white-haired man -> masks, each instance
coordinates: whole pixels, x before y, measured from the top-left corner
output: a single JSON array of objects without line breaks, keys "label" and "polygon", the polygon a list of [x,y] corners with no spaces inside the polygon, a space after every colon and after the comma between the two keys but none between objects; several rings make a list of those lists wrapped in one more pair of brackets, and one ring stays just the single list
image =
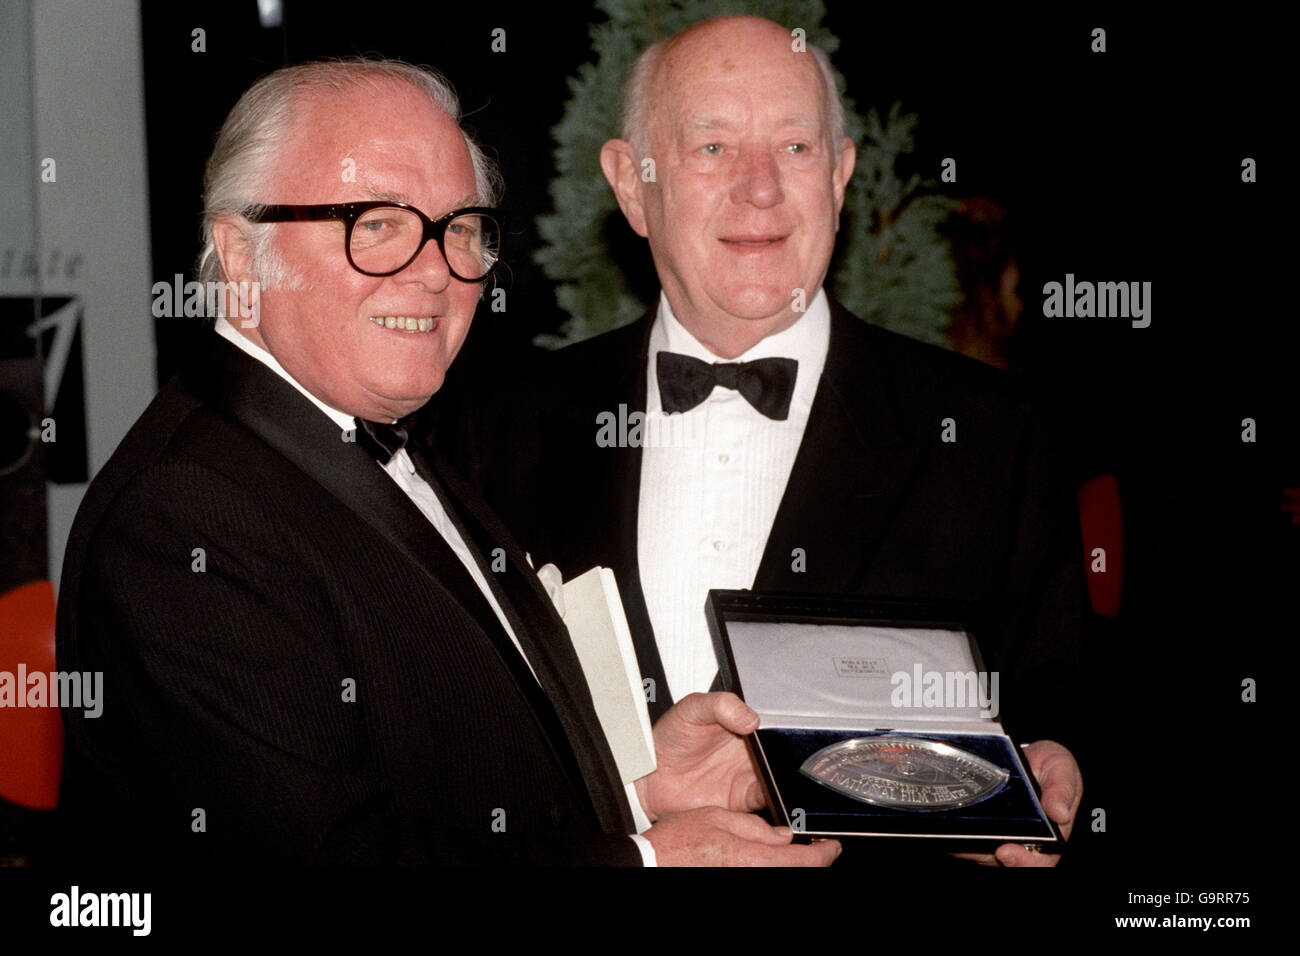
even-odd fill
[{"label": "white-haired man", "polygon": [[[503,416],[487,401],[475,417],[457,412],[442,424],[441,437],[468,422],[463,463],[532,553],[571,576],[597,564],[614,568],[628,613],[643,676],[656,693],[651,712],[713,685],[719,669],[702,608],[710,587],[957,600],[979,604],[987,615],[982,646],[989,669],[1000,670],[1004,712],[1030,738],[1059,732],[1074,716],[1067,705],[1082,618],[1081,551],[1069,496],[1052,479],[1044,435],[1008,384],[970,362],[864,325],[822,291],[855,158],[828,61],[774,22],[733,16],[698,23],[643,53],[624,88],[623,137],[605,143],[600,162],[627,222],[648,241],[662,289],[658,307],[637,323],[558,353]],[[1064,745],[1040,739],[1027,748],[1048,812],[1068,834],[1082,792],[1078,765]],[[1057,860],[1007,843],[996,858],[1011,866]],[[644,427],[602,437],[601,421],[629,422],[644,414]]]},{"label": "white-haired man", "polygon": [[438,390],[467,333],[483,284],[499,256],[500,228],[490,167],[459,127],[455,96],[437,76],[401,63],[353,61],[302,65],[264,77],[242,98],[224,124],[208,168],[203,277],[261,289],[255,321],[220,319],[207,346],[146,410],[87,492],[68,547],[57,626],[60,667],[105,672],[104,715],[92,721],[70,710],[61,809],[70,852],[179,860],[451,863],[830,862],[837,846],[802,847],[745,811],[759,801],[740,738],[757,720],[734,696],[699,696],[655,727],[660,769],[628,791],[621,785],[564,626],[509,534],[452,472],[406,448],[400,423]]}]

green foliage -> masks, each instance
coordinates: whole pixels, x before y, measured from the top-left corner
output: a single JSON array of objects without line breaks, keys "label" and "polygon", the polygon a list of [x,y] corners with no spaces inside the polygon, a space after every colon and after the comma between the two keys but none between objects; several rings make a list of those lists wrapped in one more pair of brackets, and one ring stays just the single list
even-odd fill
[{"label": "green foliage", "polygon": [[961,294],[948,246],[937,229],[958,205],[956,201],[928,190],[933,184],[914,175],[904,183],[894,170],[899,156],[912,152],[916,114],[904,114],[896,102],[883,124],[874,108],[865,116],[863,135],[855,137],[858,148],[856,169],[847,191],[840,229],[845,239],[830,289],[845,306],[869,322],[936,345],[946,345],[943,334],[951,311],[961,302]]},{"label": "green foliage", "polygon": [[[570,316],[558,335],[538,336],[536,343],[553,349],[634,321],[650,304],[634,294],[606,239],[610,217],[622,217],[598,163],[603,142],[618,134],[619,90],[633,62],[643,49],[702,19],[729,14],[752,14],[805,30],[807,42],[833,54],[840,42],[822,26],[826,7],[818,0],[599,0],[596,5],[610,18],[589,28],[596,62],[584,64],[569,82],[571,96],[561,121],[553,128],[557,174],[549,188],[555,212],[539,217],[538,227],[545,244],[534,257],[557,286],[557,302]],[[863,119],[850,98],[844,97],[847,133],[858,145],[858,166],[846,196],[839,268],[834,274],[833,291],[845,305],[868,320],[926,341],[941,343],[949,309],[961,299],[947,248],[934,229],[953,206],[950,200],[924,192],[928,185],[915,176],[905,183],[893,171],[897,157],[912,150],[915,115],[902,115],[897,103],[883,124],[873,110]],[[630,252],[648,258],[644,245]],[[837,84],[843,95],[845,80],[837,72]]]}]

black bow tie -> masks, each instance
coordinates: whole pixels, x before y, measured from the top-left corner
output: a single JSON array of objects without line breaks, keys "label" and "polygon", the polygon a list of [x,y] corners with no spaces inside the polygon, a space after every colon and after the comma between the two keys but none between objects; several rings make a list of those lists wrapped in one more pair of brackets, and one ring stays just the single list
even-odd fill
[{"label": "black bow tie", "polygon": [[391,425],[365,420],[358,417],[356,421],[358,427],[355,435],[357,443],[367,451],[382,465],[386,465],[397,452],[403,448],[408,438],[406,429],[397,425]]},{"label": "black bow tie", "polygon": [[738,391],[757,411],[774,420],[783,421],[787,419],[792,398],[798,364],[796,360],[788,358],[766,358],[740,363],[709,363],[681,354],[663,351],[657,353],[657,374],[663,411],[667,413],[688,411],[702,403],[717,385]]}]

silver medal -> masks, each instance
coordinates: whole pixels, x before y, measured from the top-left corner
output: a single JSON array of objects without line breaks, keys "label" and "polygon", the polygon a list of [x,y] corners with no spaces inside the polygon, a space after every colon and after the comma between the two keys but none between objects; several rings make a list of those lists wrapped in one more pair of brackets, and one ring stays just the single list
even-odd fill
[{"label": "silver medal", "polygon": [[1005,787],[1010,775],[1007,771],[980,757],[942,742],[910,737],[890,736],[849,739],[827,746],[810,756],[800,768],[801,773],[843,795],[865,803],[905,810],[939,810],[967,806],[986,799]]}]

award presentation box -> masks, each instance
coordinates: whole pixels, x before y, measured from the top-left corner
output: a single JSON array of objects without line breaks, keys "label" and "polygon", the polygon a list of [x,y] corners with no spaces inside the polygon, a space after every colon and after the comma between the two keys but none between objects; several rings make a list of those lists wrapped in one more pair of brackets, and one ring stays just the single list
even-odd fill
[{"label": "award presentation box", "polygon": [[985,671],[966,606],[944,603],[711,590],[705,608],[720,667],[722,689],[736,693],[760,714],[760,727],[747,740],[763,778],[774,822],[792,827],[798,838],[871,838],[922,845],[946,852],[991,852],[1001,843],[1014,842],[1054,854],[1065,846],[1058,828],[1042,809],[1038,787],[1023,755],[1004,729],[998,704],[999,675]]}]

